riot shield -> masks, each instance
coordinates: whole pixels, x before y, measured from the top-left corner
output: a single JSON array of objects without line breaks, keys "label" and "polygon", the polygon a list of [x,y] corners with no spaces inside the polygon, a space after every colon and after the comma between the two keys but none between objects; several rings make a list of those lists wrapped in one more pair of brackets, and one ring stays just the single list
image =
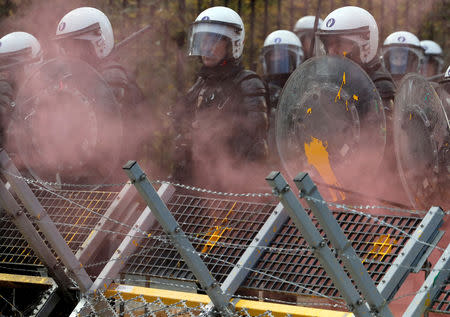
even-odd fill
[{"label": "riot shield", "polygon": [[393,126],[394,132],[394,142],[397,165],[402,183],[410,201],[417,208],[428,208],[433,205],[439,205],[445,209],[450,208],[450,174],[449,137],[450,126],[448,117],[450,114],[445,95],[443,104],[431,83],[419,74],[409,74],[401,80],[395,99],[394,122]]},{"label": "riot shield", "polygon": [[[346,58],[330,56],[311,58],[297,68],[288,80],[281,95],[278,107],[276,127],[276,139],[278,152],[284,167],[291,177],[302,171],[309,172],[315,180],[332,186],[353,190],[360,190],[363,183],[367,184],[382,161],[386,139],[386,122],[382,101],[371,79],[357,64]],[[345,195],[342,191],[330,191],[326,198],[334,200],[344,199]]]},{"label": "riot shield", "polygon": [[119,105],[116,101],[111,89],[98,72],[88,64],[80,60],[65,58],[56,58],[45,63],[31,73],[19,89],[12,121],[8,129],[8,144],[14,148],[24,167],[35,179],[48,182],[95,184],[110,180],[112,173],[120,172],[119,156],[122,142],[122,122]]}]

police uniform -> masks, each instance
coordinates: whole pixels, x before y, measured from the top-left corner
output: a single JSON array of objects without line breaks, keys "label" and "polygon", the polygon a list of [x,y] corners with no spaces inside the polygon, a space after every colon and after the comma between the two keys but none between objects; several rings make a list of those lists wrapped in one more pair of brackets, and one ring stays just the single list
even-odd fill
[{"label": "police uniform", "polygon": [[257,74],[244,68],[239,62],[234,63],[225,61],[214,67],[202,67],[197,80],[187,95],[176,114],[175,125],[178,132],[176,158],[178,164],[175,173],[177,179],[189,178],[189,171],[194,166],[193,162],[198,162],[203,157],[209,160],[220,159],[231,161],[231,166],[237,166],[251,162],[263,162],[268,156],[267,141],[267,135],[268,123],[265,85]]}]

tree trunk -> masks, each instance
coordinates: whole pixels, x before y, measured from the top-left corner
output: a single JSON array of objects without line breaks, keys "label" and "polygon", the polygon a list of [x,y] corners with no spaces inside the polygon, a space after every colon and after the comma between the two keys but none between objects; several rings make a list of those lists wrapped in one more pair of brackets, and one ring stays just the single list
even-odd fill
[{"label": "tree trunk", "polygon": [[268,4],[269,0],[265,0],[264,3],[264,15],[263,30],[263,34],[265,38],[268,34]]},{"label": "tree trunk", "polygon": [[254,29],[255,9],[255,0],[251,0],[250,3],[251,8],[250,23],[250,68],[254,71],[256,71],[256,65],[254,57],[254,33],[255,35]]},{"label": "tree trunk", "polygon": [[278,0],[277,3],[277,28],[278,30],[281,29],[281,0]]}]

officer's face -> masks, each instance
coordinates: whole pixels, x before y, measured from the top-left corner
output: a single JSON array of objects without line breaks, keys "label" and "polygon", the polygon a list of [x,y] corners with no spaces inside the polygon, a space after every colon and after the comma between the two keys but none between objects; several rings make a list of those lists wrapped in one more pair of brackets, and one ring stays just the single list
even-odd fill
[{"label": "officer's face", "polygon": [[58,41],[59,50],[60,54],[83,60],[89,63],[95,54],[94,49],[92,45],[89,41],[72,39],[64,39]]},{"label": "officer's face", "polygon": [[328,38],[326,41],[326,47],[328,55],[341,56],[345,56],[351,52],[353,48],[353,43],[349,41],[344,40],[338,37],[334,38]]},{"label": "officer's face", "polygon": [[209,53],[208,56],[202,56],[202,61],[205,67],[213,67],[217,65],[226,57],[227,51],[227,40],[223,38],[219,40],[215,40],[206,38],[202,43],[202,51],[206,51]]},{"label": "officer's face", "polygon": [[438,72],[438,63],[432,60],[431,60],[427,62],[426,63],[423,67],[425,71],[424,70],[424,74],[426,77],[430,77],[436,75]]},{"label": "officer's face", "polygon": [[401,66],[406,65],[407,61],[407,52],[399,51],[393,51],[390,57],[390,61],[392,65],[397,66]]}]

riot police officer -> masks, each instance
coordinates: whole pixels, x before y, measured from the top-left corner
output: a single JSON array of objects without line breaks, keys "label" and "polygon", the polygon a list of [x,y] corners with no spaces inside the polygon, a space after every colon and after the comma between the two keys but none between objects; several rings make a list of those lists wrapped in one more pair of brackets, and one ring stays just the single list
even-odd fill
[{"label": "riot police officer", "polygon": [[439,44],[433,41],[429,40],[420,41],[420,45],[424,50],[424,61],[421,68],[421,72],[424,76],[429,77],[439,74],[443,71],[444,62],[443,57],[443,53],[442,49]]},{"label": "riot police officer", "polygon": [[382,65],[380,58],[377,54],[378,48],[378,26],[373,16],[367,11],[361,8],[354,6],[346,6],[332,11],[325,19],[318,31],[317,38],[318,45],[316,45],[319,54],[340,55],[349,58],[361,66],[367,73],[373,81],[378,91],[384,102],[386,110],[391,110],[395,92],[395,85],[391,76]]},{"label": "riot police officer", "polygon": [[115,97],[120,104],[135,105],[142,101],[143,97],[140,89],[125,68],[118,63],[108,59],[114,47],[114,36],[112,27],[110,22],[106,15],[98,9],[90,7],[80,7],[69,12],[62,18],[58,24],[56,32],[56,40],[62,54],[81,59],[97,69],[113,90]]},{"label": "riot police officer", "polygon": [[3,143],[4,128],[8,123],[8,119],[14,107],[14,102],[20,82],[25,79],[25,73],[31,71],[33,67],[42,62],[42,51],[39,41],[31,34],[24,32],[13,32],[3,36],[0,40],[0,105],[1,131],[2,138],[1,143]]},{"label": "riot police officer", "polygon": [[268,136],[269,148],[276,149],[275,140],[275,121],[277,104],[282,90],[291,73],[303,62],[304,54],[300,40],[293,32],[285,30],[278,30],[271,33],[266,37],[260,56],[264,79],[268,87],[270,104],[269,105],[269,118],[270,126]]},{"label": "riot police officer", "polygon": [[[293,32],[297,35],[301,42],[304,52],[305,60],[313,56],[309,56],[311,48],[312,41],[315,35],[314,30],[315,16],[306,16],[299,19],[296,23],[294,27]],[[320,28],[321,24],[322,24],[323,20],[319,18],[317,27]]]},{"label": "riot police officer", "polygon": [[[378,54],[378,38],[379,34],[377,24],[373,16],[367,11],[359,7],[353,6],[345,6],[337,9],[328,14],[317,33],[316,38],[316,44],[317,55],[324,55],[322,54],[343,56],[350,59],[359,65],[369,76],[373,82],[383,102],[386,119],[386,142],[382,164],[382,170],[386,171],[389,175],[398,175],[393,142],[392,123],[393,119],[394,99],[396,88],[395,84],[390,74],[382,65],[380,56]],[[383,184],[378,185],[383,188],[382,196],[396,200],[402,195],[396,193],[395,198],[392,190]],[[396,177],[389,182],[396,188],[401,188],[400,178]],[[374,135],[378,131],[373,131]]]},{"label": "riot police officer", "polygon": [[219,172],[215,166],[219,163],[227,165],[227,169],[238,168],[252,163],[263,162],[267,156],[267,135],[268,123],[265,85],[256,73],[244,69],[241,61],[245,34],[244,25],[239,15],[230,8],[218,6],[204,10],[191,26],[188,42],[188,56],[198,56],[202,64],[196,82],[188,92],[176,113],[175,123],[177,132],[176,157],[177,165],[174,177],[181,181],[190,182],[193,176],[190,172],[194,169],[197,174],[196,180],[205,185],[214,185],[205,180],[211,172],[216,173],[214,177],[219,177]]},{"label": "riot police officer", "polygon": [[412,33],[405,31],[399,31],[391,34],[384,41],[382,48],[383,61],[386,68],[395,80],[399,80],[408,73],[414,72],[418,73],[421,68],[424,57],[424,51],[420,44],[419,39]]},{"label": "riot police officer", "polygon": [[304,58],[304,52],[299,39],[293,32],[285,30],[278,30],[269,34],[265,39],[260,58],[263,70],[264,78],[269,85],[270,97],[270,108],[275,109],[277,105],[279,95],[290,74],[300,65]]}]

